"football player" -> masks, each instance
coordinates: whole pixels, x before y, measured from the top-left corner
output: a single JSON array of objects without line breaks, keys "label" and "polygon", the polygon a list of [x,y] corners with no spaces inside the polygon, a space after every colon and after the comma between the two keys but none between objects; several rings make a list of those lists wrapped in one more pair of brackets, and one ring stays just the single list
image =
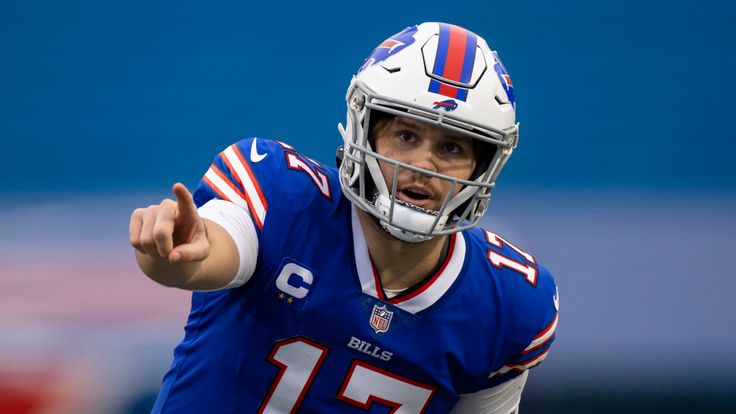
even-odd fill
[{"label": "football player", "polygon": [[271,413],[516,413],[528,371],[546,358],[557,324],[557,290],[550,273],[530,254],[495,233],[476,227],[487,208],[496,179],[518,142],[512,82],[498,56],[480,36],[460,27],[439,22],[409,27],[380,44],[365,61],[347,90],[347,125],[338,127],[344,141],[338,152],[339,169],[328,167],[306,156],[284,142],[252,138],[232,144],[215,158],[193,195],[181,184],[173,185],[175,199],[132,212],[129,235],[142,271],[158,283],[193,291],[190,317],[154,407],[154,412]]}]

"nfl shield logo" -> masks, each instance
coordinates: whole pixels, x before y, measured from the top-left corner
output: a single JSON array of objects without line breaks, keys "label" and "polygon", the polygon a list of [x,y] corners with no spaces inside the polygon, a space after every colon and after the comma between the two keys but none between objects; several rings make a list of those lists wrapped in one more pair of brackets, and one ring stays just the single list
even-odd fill
[{"label": "nfl shield logo", "polygon": [[379,306],[374,304],[370,321],[370,325],[374,330],[377,333],[387,332],[393,315],[393,311],[388,311],[385,305],[379,307]]}]

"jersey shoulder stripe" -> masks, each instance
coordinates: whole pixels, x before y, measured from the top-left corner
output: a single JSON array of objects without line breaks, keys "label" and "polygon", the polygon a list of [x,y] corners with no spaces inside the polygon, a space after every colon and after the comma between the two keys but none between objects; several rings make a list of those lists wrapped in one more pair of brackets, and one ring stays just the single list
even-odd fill
[{"label": "jersey shoulder stripe", "polygon": [[232,182],[227,176],[216,164],[212,164],[202,179],[203,183],[206,185],[223,200],[229,201],[243,208],[247,207],[247,202],[241,189]]},{"label": "jersey shoulder stripe", "polygon": [[[274,223],[280,220],[278,216],[288,211],[290,215],[299,211],[332,209],[340,203],[340,198],[333,195],[341,193],[336,169],[325,166],[315,160],[300,153],[291,145],[275,140],[254,137],[242,140],[228,147],[217,155],[195,191],[195,202],[199,207],[214,197],[229,201],[247,210],[259,233],[264,231],[269,211],[277,216]],[[319,200],[326,201],[329,205]]]},{"label": "jersey shoulder stripe", "polygon": [[529,345],[521,354],[527,354],[534,351],[539,349],[544,346],[549,344],[554,338],[555,331],[557,326],[558,318],[558,314],[555,315],[552,321],[543,331],[539,333]]},{"label": "jersey shoulder stripe", "polygon": [[[272,142],[256,138],[248,138],[231,145],[217,155],[208,170],[203,177],[195,194],[195,202],[201,206],[212,198],[219,198],[233,203],[249,211],[254,222],[259,230],[263,230],[269,205],[267,200],[265,180],[270,176],[265,173],[255,174],[253,164],[259,163],[271,170],[276,169],[273,165],[266,167],[267,164],[279,163],[282,157],[275,154],[281,147]],[[250,151],[250,157],[246,156]],[[266,161],[267,157],[272,159]]]}]

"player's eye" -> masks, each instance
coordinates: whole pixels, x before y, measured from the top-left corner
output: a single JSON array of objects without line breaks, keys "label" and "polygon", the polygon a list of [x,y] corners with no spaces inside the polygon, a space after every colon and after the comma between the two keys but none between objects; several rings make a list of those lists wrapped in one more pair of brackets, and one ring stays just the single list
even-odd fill
[{"label": "player's eye", "polygon": [[462,154],[464,151],[463,147],[456,142],[450,141],[446,142],[441,145],[441,150],[448,153],[455,154]]},{"label": "player's eye", "polygon": [[398,137],[401,141],[406,142],[414,142],[416,139],[416,135],[412,132],[407,130],[403,130],[398,133]]}]

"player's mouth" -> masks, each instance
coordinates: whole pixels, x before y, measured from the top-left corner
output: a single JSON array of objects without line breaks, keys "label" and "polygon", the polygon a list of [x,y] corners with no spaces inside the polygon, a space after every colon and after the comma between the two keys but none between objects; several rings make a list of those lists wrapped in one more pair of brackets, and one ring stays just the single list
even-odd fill
[{"label": "player's mouth", "polygon": [[416,206],[424,208],[432,208],[434,203],[434,198],[431,191],[426,187],[419,185],[409,185],[400,189],[398,193],[398,198],[403,201]]}]

